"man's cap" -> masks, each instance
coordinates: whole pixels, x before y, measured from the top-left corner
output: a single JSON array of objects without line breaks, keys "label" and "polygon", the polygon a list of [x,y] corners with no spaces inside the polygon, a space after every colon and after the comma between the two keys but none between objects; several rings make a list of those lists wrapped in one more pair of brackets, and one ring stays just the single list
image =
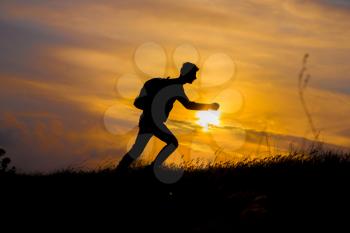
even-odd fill
[{"label": "man's cap", "polygon": [[199,69],[196,65],[190,62],[185,62],[182,66],[181,70],[180,71],[181,76],[183,76],[187,74],[192,71],[198,71]]}]

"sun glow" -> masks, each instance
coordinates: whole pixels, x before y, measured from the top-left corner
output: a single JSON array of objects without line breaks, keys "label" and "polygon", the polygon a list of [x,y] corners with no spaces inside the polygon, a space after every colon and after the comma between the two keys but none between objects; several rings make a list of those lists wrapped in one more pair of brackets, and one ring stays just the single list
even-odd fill
[{"label": "sun glow", "polygon": [[196,117],[199,119],[195,122],[198,124],[204,129],[202,130],[206,132],[210,129],[209,128],[210,125],[219,126],[220,122],[219,118],[220,116],[220,112],[218,111],[214,111],[211,110],[207,111],[199,111],[196,113]]}]

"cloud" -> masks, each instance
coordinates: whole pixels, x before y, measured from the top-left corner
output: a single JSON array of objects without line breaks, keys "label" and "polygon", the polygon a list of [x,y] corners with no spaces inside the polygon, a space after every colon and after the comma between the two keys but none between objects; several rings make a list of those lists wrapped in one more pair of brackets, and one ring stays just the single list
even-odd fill
[{"label": "cloud", "polygon": [[[2,145],[13,159],[14,163],[21,171],[49,171],[66,168],[70,166],[88,166],[94,168],[107,159],[115,163],[125,151],[124,144],[129,136],[114,136],[105,129],[103,122],[103,114],[111,105],[115,104],[111,98],[104,99],[99,96],[77,94],[76,90],[63,85],[52,85],[36,81],[21,80],[13,77],[8,79],[3,78],[3,83],[8,89],[7,93],[2,88],[0,101],[3,111],[0,116],[0,141]],[[119,114],[119,120],[127,117]]]},{"label": "cloud", "polygon": [[[301,65],[301,58],[306,51],[311,54],[307,71],[312,75],[306,98],[316,124],[322,131],[323,138],[327,143],[345,146],[349,143],[346,127],[349,123],[349,65],[349,9],[347,1],[302,1],[298,0],[238,1],[219,0],[215,1],[182,0],[178,1],[119,1],[105,0],[96,2],[91,0],[57,1],[14,0],[0,2],[0,29],[2,33],[0,40],[0,106],[3,113],[11,114],[5,118],[1,132],[2,144],[18,158],[23,169],[46,170],[63,167],[79,158],[95,161],[108,157],[116,149],[125,147],[121,144],[129,140],[132,135],[124,135],[116,145],[115,136],[106,132],[103,123],[103,115],[112,105],[125,106],[116,117],[117,124],[125,125],[125,118],[137,125],[137,112],[131,113],[131,100],[124,100],[115,90],[116,80],[124,74],[134,73],[144,80],[147,76],[138,69],[133,58],[135,51],[142,43],[152,41],[160,44],[165,50],[167,57],[167,75],[174,76],[177,72],[172,56],[177,45],[184,43],[194,45],[200,53],[199,67],[203,65],[210,55],[220,52],[228,54],[235,60],[237,67],[236,79],[227,85],[226,89],[237,89],[245,95],[244,108],[238,113],[223,115],[223,122],[226,126],[238,121],[248,129],[248,144],[254,146],[260,130],[265,129],[285,146],[292,137],[300,138],[308,137],[308,126],[299,102],[296,86],[296,77]],[[184,144],[190,145],[186,135],[196,125],[181,122],[184,115],[189,122],[195,121],[194,115],[176,104],[172,117],[171,127],[180,137]],[[200,101],[211,102],[216,90],[202,90]],[[23,143],[22,149],[12,146],[18,142]],[[60,150],[64,150],[65,156],[59,155]],[[61,145],[69,145],[66,149]]]},{"label": "cloud", "polygon": [[[1,116],[0,125],[1,123],[0,135],[1,145],[5,148],[19,170],[28,172],[33,171],[51,171],[64,168],[81,166],[84,168],[95,168],[107,159],[116,163],[118,159],[125,149],[118,144],[118,139],[109,134],[96,125],[90,125],[88,128],[82,127],[80,123],[81,130],[73,129],[69,129],[63,120],[34,117],[17,117],[12,114],[6,114]],[[90,162],[95,160],[95,163]],[[88,163],[90,166],[86,167]]]},{"label": "cloud", "polygon": [[[273,132],[266,128],[260,130],[249,128],[245,128],[240,124],[215,127],[210,130],[211,137],[214,138],[214,141],[205,139],[206,135],[199,135],[193,146],[189,141],[195,136],[192,136],[202,129],[190,122],[185,121],[171,120],[168,125],[172,126],[175,125],[182,129],[186,128],[191,129],[181,133],[188,137],[182,137],[186,140],[184,144],[194,148],[198,147],[199,149],[205,145],[211,145],[211,148],[217,148],[209,152],[209,156],[219,149],[225,151],[228,153],[234,153],[234,151],[244,154],[252,154],[257,157],[260,155],[255,152],[264,147],[267,150],[266,146],[269,145],[272,154],[280,153],[283,154],[289,153],[292,144],[296,149],[307,149],[319,144],[320,142],[301,136],[284,134]],[[323,148],[327,150],[334,150],[348,152],[350,151],[350,147],[323,142]],[[243,138],[240,134],[240,132],[244,133]],[[208,156],[208,152],[206,153],[202,152]],[[240,146],[236,147],[235,143]],[[344,131],[345,135],[348,131]],[[266,151],[262,151],[267,155]]]}]

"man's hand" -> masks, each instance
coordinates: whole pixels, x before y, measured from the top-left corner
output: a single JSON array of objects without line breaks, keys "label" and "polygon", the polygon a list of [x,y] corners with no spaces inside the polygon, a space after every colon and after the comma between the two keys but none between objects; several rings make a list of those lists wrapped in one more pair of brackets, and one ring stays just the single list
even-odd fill
[{"label": "man's hand", "polygon": [[212,110],[218,110],[220,106],[218,103],[213,103],[211,104],[209,109]]}]

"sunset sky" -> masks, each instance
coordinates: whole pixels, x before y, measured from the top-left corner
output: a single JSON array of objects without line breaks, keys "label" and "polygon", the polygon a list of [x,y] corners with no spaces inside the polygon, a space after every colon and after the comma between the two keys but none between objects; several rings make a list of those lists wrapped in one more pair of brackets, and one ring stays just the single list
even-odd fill
[{"label": "sunset sky", "polygon": [[[321,131],[320,139],[331,147],[347,150],[350,146],[350,1],[346,0],[254,0],[240,1],[228,0],[128,1],[106,0],[59,0],[46,1],[28,0],[1,0],[0,5],[0,147],[4,148],[20,171],[50,171],[70,167],[94,168],[116,163],[130,145],[137,132],[139,110],[133,108],[132,103],[144,81],[155,76],[174,77],[178,76],[178,65],[197,55],[197,64],[201,69],[196,83],[184,86],[188,96],[201,102],[220,102],[220,125],[204,132],[196,122],[196,113],[185,109],[178,103],[171,114],[168,125],[179,138],[180,147],[172,157],[173,162],[180,159],[201,161],[235,160],[247,157],[259,157],[288,151],[291,143],[301,147],[302,137],[312,140],[313,136],[298,95],[298,76],[304,54],[309,53],[307,72],[312,76],[305,91],[305,99],[316,128]],[[142,157],[147,160],[154,157],[162,143],[153,139]],[[207,67],[215,66],[224,68],[212,72]],[[213,157],[218,150],[223,152],[217,157]],[[230,70],[230,60],[235,66]]]}]

